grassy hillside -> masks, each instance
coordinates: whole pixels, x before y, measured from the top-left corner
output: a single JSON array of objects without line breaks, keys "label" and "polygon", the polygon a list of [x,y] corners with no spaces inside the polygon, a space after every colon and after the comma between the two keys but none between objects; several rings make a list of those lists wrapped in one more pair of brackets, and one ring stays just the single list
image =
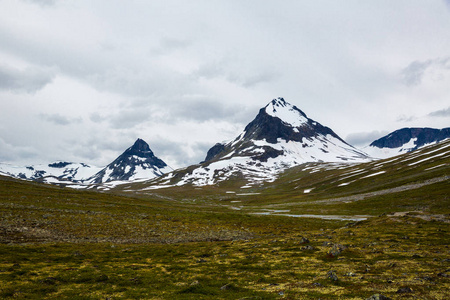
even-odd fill
[{"label": "grassy hillside", "polygon": [[[275,182],[244,189],[241,179],[214,187],[182,187],[154,190],[140,190],[148,185],[141,183],[122,187],[108,193],[75,190],[0,177],[0,299],[183,299],[366,299],[378,293],[394,299],[450,299],[450,277],[449,158],[447,143],[401,157],[362,165],[344,166],[311,164],[289,170]],[[361,222],[280,216],[279,214],[337,215],[354,217],[361,215],[373,216]],[[274,215],[256,215],[262,212]]]},{"label": "grassy hillside", "polygon": [[374,216],[384,213],[409,210],[424,210],[429,213],[450,213],[448,196],[450,192],[450,139],[439,144],[426,147],[416,151],[392,158],[360,164],[311,163],[292,168],[281,174],[275,182],[255,184],[249,188],[245,180],[238,178],[212,186],[175,186],[170,188],[152,189],[153,185],[159,181],[152,181],[145,183],[138,183],[116,187],[115,192],[122,192],[144,197],[160,197],[186,203],[205,203],[247,212],[261,212],[273,209],[288,211],[292,214],[302,214],[350,215],[367,214]]}]

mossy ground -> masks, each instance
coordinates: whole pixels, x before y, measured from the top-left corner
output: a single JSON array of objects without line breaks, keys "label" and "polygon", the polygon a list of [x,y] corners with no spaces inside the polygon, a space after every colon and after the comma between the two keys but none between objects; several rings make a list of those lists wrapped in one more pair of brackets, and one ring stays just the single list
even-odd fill
[{"label": "mossy ground", "polygon": [[[449,223],[424,221],[413,216],[395,217],[386,216],[334,229],[298,230],[246,240],[163,244],[157,243],[135,244],[87,243],[0,244],[1,257],[0,262],[0,297],[43,299],[47,298],[90,299],[238,299],[249,297],[253,299],[364,299],[375,293],[381,293],[394,299],[448,299],[450,295]],[[334,257],[328,254],[334,243],[344,246],[342,252]],[[337,282],[327,277],[327,272],[334,269],[338,277]],[[401,294],[395,293],[402,287],[409,287],[413,293]],[[302,237],[309,238],[309,243],[303,242]]]},{"label": "mossy ground", "polygon": [[[433,192],[424,188],[423,192],[375,198],[370,203],[362,201],[358,210],[356,203],[348,203],[345,211],[353,213],[369,210],[370,204],[375,212],[385,214],[360,222],[349,222],[275,216],[256,216],[229,209],[213,199],[209,204],[206,198],[197,202],[147,197],[136,198],[102,193],[71,190],[0,178],[0,298],[39,299],[364,299],[378,292],[393,299],[450,299],[450,225],[448,215],[448,183],[438,183]],[[430,208],[394,215],[389,213],[417,208],[417,201]],[[335,270],[338,280],[331,279],[326,273]],[[401,288],[411,288],[411,293],[397,293]],[[339,207],[332,204],[329,209],[337,211]],[[424,197],[431,192],[429,201]],[[443,215],[436,216],[440,208]],[[324,210],[317,206],[315,212]],[[308,209],[314,211],[312,204]]]}]

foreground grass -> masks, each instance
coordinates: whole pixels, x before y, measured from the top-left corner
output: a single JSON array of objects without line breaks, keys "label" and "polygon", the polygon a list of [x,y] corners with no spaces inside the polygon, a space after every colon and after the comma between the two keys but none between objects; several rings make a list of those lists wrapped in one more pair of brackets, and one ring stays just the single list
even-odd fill
[{"label": "foreground grass", "polygon": [[[179,201],[123,197],[106,194],[64,189],[0,178],[0,299],[31,299],[328,299],[366,299],[377,292],[393,299],[450,299],[450,225],[447,214],[437,217],[424,211],[393,215],[388,213],[359,223],[273,216],[251,216],[219,206]],[[389,212],[392,207],[382,198],[375,198],[376,212]],[[430,203],[440,202],[446,208],[446,194],[435,192]],[[441,191],[446,186],[442,183],[435,186]],[[394,197],[390,200],[399,204],[403,201]]]},{"label": "foreground grass", "polygon": [[[394,299],[448,299],[450,295],[449,223],[424,221],[413,216],[393,217],[385,216],[333,230],[292,231],[286,234],[249,240],[163,244],[61,243],[0,245],[0,297],[42,299],[49,298],[82,299],[223,299],[295,299],[365,299],[376,293],[381,293]],[[330,279],[327,273],[334,270],[338,280]],[[409,288],[411,292],[403,294],[396,293],[403,288]],[[373,231],[375,225],[378,231]]]}]

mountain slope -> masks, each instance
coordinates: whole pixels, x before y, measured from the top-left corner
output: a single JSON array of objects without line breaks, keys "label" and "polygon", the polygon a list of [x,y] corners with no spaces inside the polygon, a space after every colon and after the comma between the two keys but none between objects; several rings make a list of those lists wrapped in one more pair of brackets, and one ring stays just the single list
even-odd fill
[{"label": "mountain slope", "polygon": [[255,119],[247,125],[242,133],[235,140],[225,143],[217,144],[208,151],[205,161],[198,165],[177,171],[158,180],[157,184],[165,186],[174,184],[179,185],[189,184],[200,185],[210,185],[232,178],[244,178],[251,183],[274,180],[280,172],[291,167],[308,162],[361,162],[370,160],[368,155],[346,143],[330,129],[307,117],[301,110],[287,102],[282,98],[273,100],[259,111]]},{"label": "mountain slope", "polygon": [[[296,217],[311,217],[356,220],[388,212],[417,211],[436,214],[444,214],[449,212],[450,174],[450,139],[391,158],[360,163],[324,163],[310,162],[282,171],[274,181],[251,186],[244,185],[245,181],[241,178],[232,179],[213,185],[200,186],[196,185],[177,185],[175,180],[170,185],[170,179],[164,176],[152,183],[143,182],[127,185],[126,189],[119,187],[114,191],[145,195],[157,196],[162,199],[178,200],[184,203],[201,204],[209,203],[221,207],[227,207],[231,210],[246,213],[281,215]],[[154,183],[165,184],[171,188],[155,189]],[[168,175],[176,179],[182,173],[175,172]]]},{"label": "mountain slope", "polygon": [[372,156],[379,158],[386,158],[398,155],[418,149],[424,146],[450,138],[450,128],[437,129],[431,128],[402,128],[391,133],[373,142],[367,147],[363,149]]},{"label": "mountain slope", "polygon": [[128,181],[150,179],[161,176],[165,173],[172,171],[172,169],[163,161],[154,155],[154,154],[147,143],[141,139],[137,139],[136,142],[112,162],[92,177],[86,180],[87,183],[98,184],[114,181]]}]

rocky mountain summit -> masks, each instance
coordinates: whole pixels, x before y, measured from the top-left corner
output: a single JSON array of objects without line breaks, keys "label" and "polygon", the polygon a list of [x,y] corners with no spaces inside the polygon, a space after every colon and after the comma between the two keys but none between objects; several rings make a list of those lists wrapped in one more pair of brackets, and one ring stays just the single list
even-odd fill
[{"label": "rocky mountain summit", "polygon": [[307,117],[305,113],[295,106],[288,103],[283,98],[274,99],[259,111],[255,119],[246,126],[243,132],[233,141],[222,144],[217,144],[209,150],[205,162],[227,157],[245,156],[257,161],[266,162],[271,158],[283,157],[282,162],[287,164],[317,161],[360,161],[368,158],[366,154],[343,141],[340,137],[329,128]]},{"label": "rocky mountain summit", "polygon": [[162,175],[173,170],[163,161],[154,155],[148,144],[143,139],[137,139],[134,144],[112,162],[92,177],[86,180],[89,183],[99,184],[114,181],[127,181],[147,179],[151,179]]},{"label": "rocky mountain summit", "polygon": [[370,160],[368,155],[348,144],[329,128],[307,117],[305,113],[282,98],[277,98],[268,103],[265,107],[261,108],[253,121],[248,124],[240,135],[230,142],[216,144],[208,152],[204,161],[198,165],[180,170],[174,174],[167,175],[168,180],[160,179],[163,185],[177,181],[177,185],[191,183],[197,185],[204,185],[213,184],[234,177],[243,177],[253,182],[274,180],[277,174],[293,166],[308,162],[361,162]]}]

